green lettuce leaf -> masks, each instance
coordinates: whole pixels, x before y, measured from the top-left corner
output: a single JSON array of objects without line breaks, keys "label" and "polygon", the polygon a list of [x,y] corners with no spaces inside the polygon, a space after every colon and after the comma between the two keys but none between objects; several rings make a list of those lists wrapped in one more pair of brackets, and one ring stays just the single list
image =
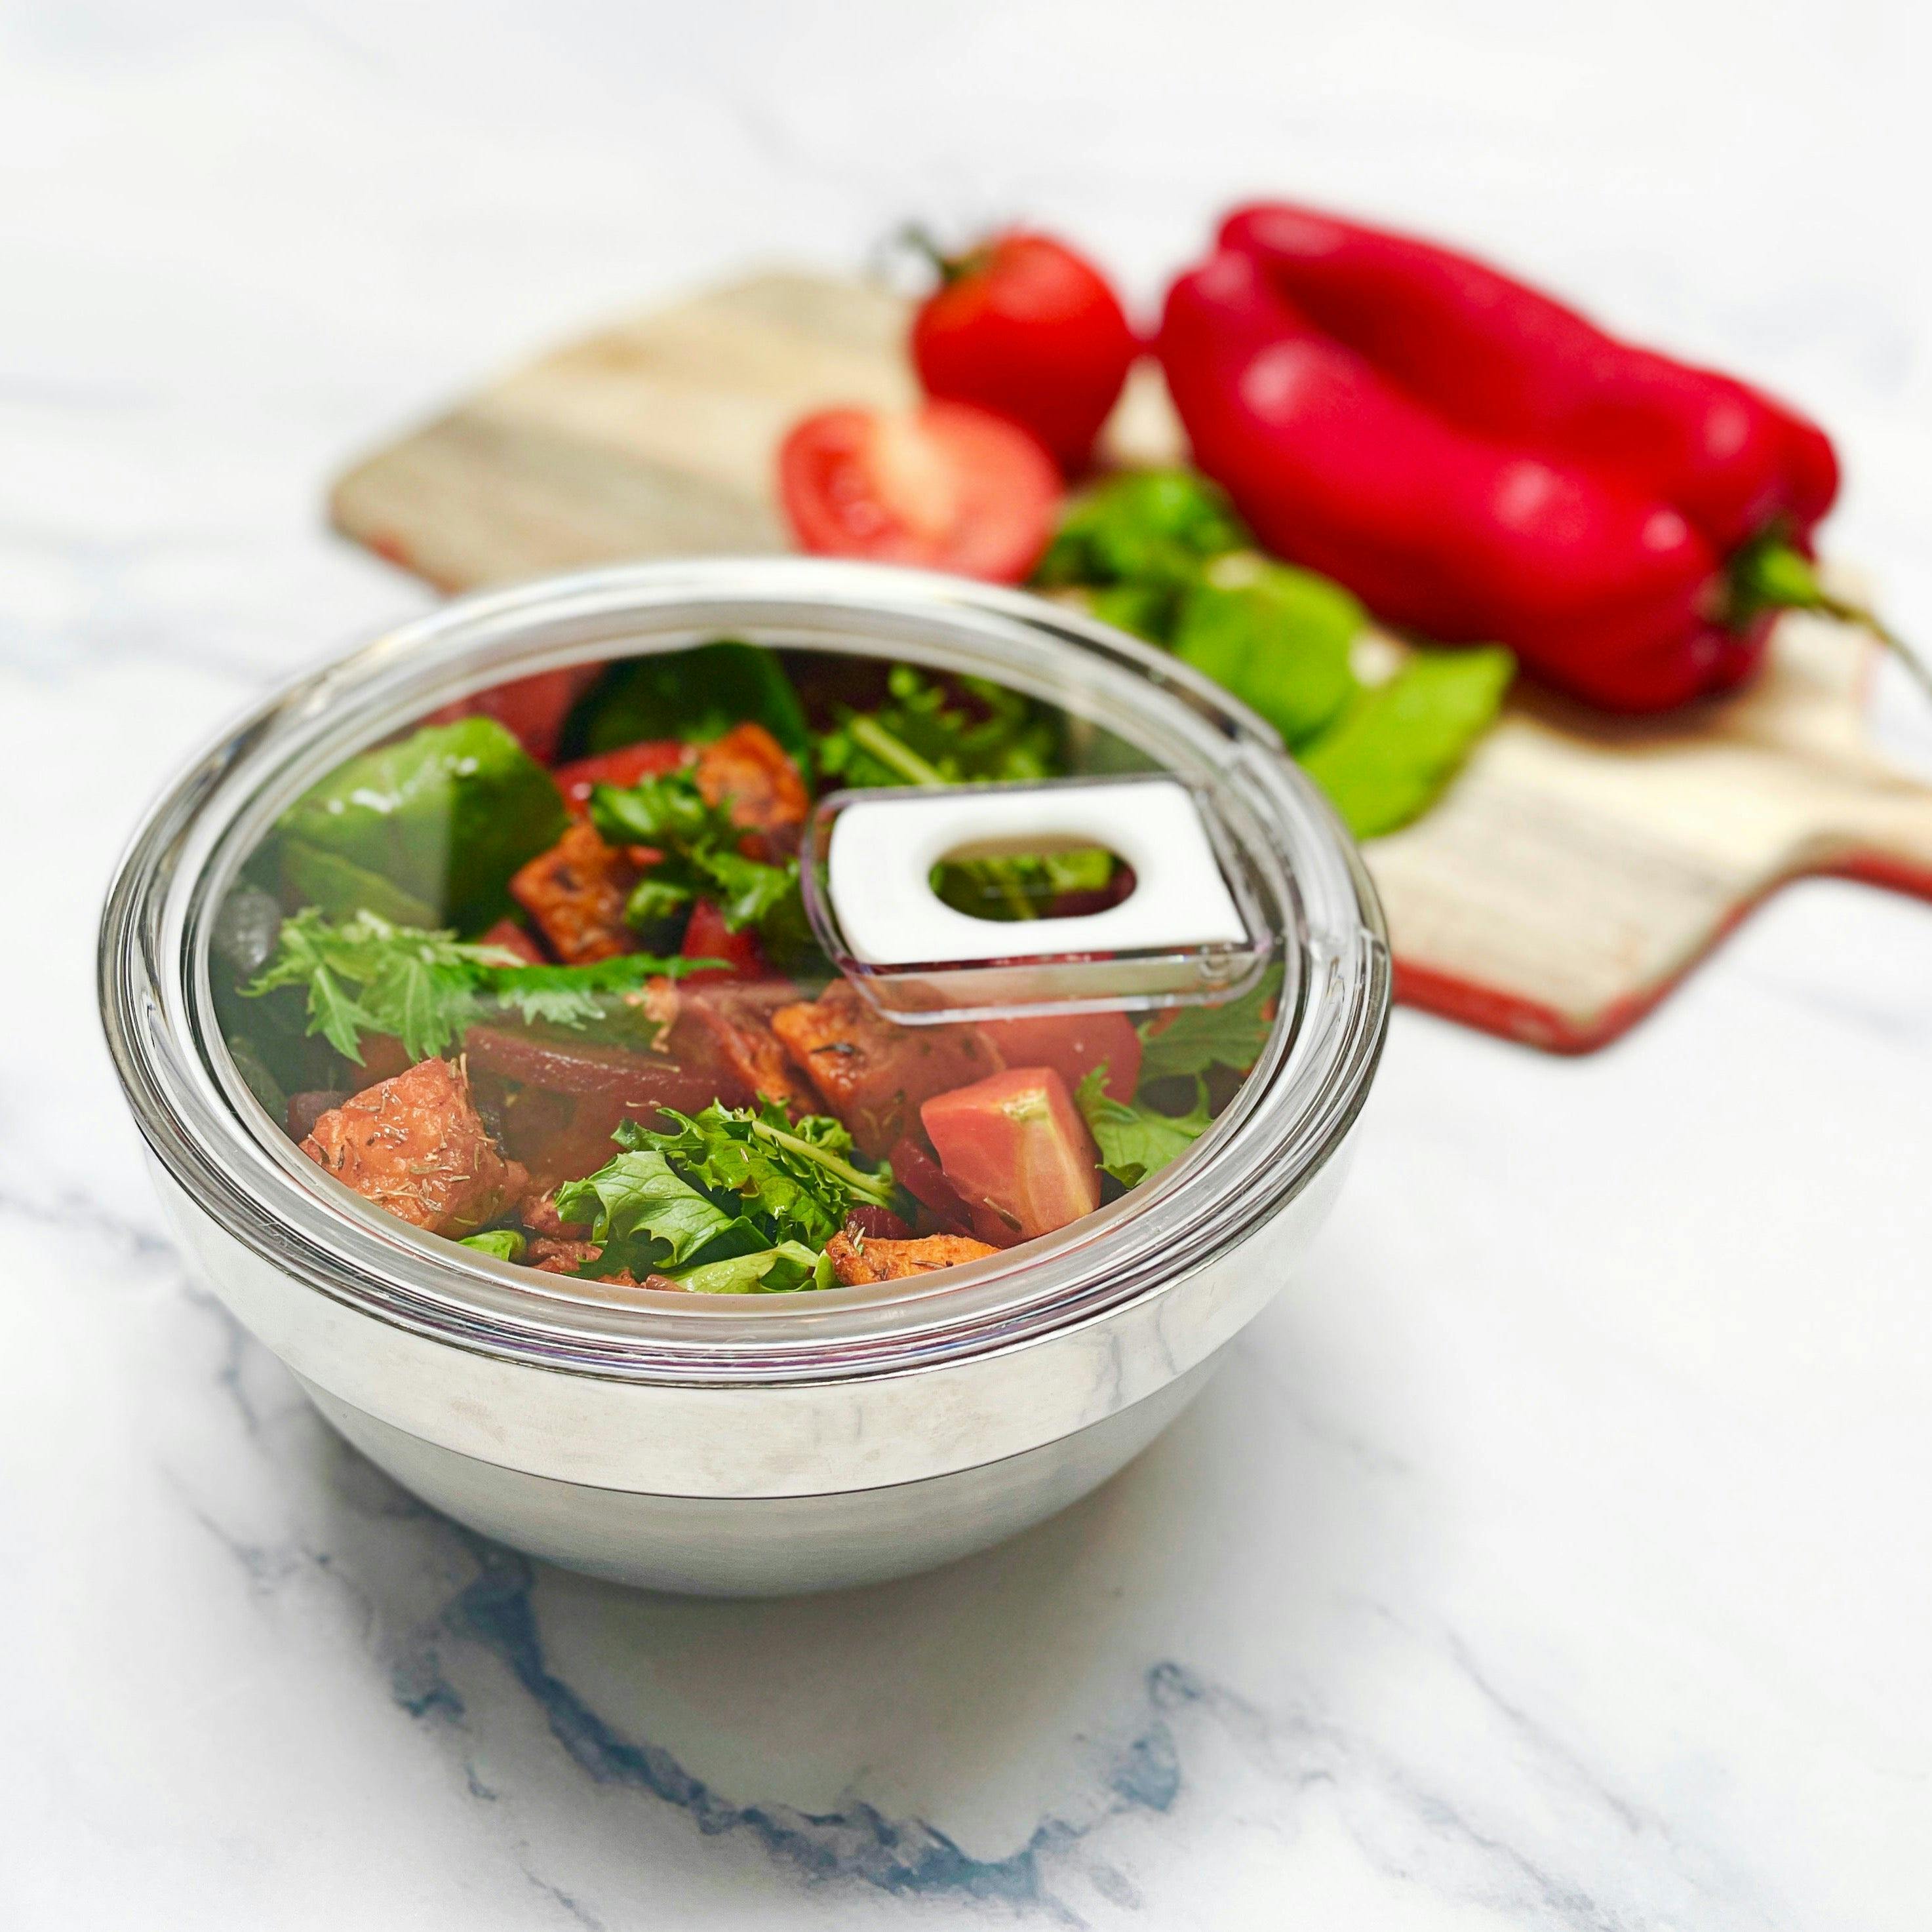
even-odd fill
[{"label": "green lettuce leaf", "polygon": [[674,1172],[660,1148],[646,1145],[626,1150],[591,1176],[567,1184],[556,1192],[557,1213],[566,1221],[587,1223],[604,1251],[596,1264],[599,1274],[627,1268],[640,1280],[652,1271],[670,1272],[686,1264],[722,1260],[755,1252],[769,1245],[768,1238],[748,1220],[730,1212]]},{"label": "green lettuce leaf", "polygon": [[521,1262],[527,1246],[525,1237],[520,1231],[505,1228],[490,1230],[460,1238],[459,1244],[508,1262]]},{"label": "green lettuce leaf", "polygon": [[1205,1082],[1196,1076],[1194,1105],[1184,1115],[1166,1114],[1143,1102],[1124,1103],[1109,1096],[1104,1089],[1107,1069],[1104,1064],[1088,1073],[1074,1096],[1100,1149],[1103,1169],[1126,1186],[1132,1187],[1186,1151],[1212,1124]]},{"label": "green lettuce leaf", "polygon": [[786,1292],[833,1287],[837,1281],[827,1256],[798,1242],[790,1241],[746,1255],[688,1268],[674,1276],[688,1292],[714,1294]]},{"label": "green lettuce leaf", "polygon": [[1281,968],[1270,966],[1256,986],[1237,999],[1220,1005],[1186,1006],[1142,1026],[1143,1056],[1139,1083],[1143,1086],[1168,1077],[1202,1076],[1216,1066],[1246,1073],[1259,1056],[1274,1024],[1274,1007],[1283,982]]},{"label": "green lettuce leaf", "polygon": [[730,1109],[716,1102],[694,1117],[664,1110],[675,1126],[662,1130],[626,1121],[617,1130],[620,1143],[631,1148],[654,1147],[662,1151],[682,1175],[756,1221],[776,1241],[796,1238],[820,1246],[842,1225],[855,1202],[890,1208],[897,1203],[890,1168],[863,1168],[854,1160],[850,1132],[832,1116],[814,1115],[794,1122],[778,1103],[766,1102],[757,1111]]},{"label": "green lettuce leaf", "polygon": [[601,1274],[627,1267],[640,1280],[651,1270],[670,1274],[702,1292],[777,1292],[832,1283],[820,1252],[856,1202],[887,1207],[899,1204],[889,1168],[863,1168],[853,1158],[850,1132],[831,1116],[812,1116],[794,1122],[772,1102],[754,1112],[713,1105],[694,1117],[662,1110],[673,1126],[662,1130],[627,1120],[615,1136],[623,1150],[598,1172],[559,1190],[557,1209],[564,1219],[587,1222],[604,1250],[594,1268]]}]

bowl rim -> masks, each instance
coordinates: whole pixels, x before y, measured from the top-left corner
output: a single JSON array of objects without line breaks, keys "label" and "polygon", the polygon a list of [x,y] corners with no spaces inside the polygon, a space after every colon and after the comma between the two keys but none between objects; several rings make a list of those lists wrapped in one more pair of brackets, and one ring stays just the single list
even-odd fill
[{"label": "bowl rim", "polygon": [[[1310,1184],[1348,1132],[1366,1099],[1386,1037],[1390,995],[1389,956],[1378,900],[1353,842],[1267,724],[1185,664],[1076,610],[1021,592],[916,571],[818,559],[754,557],[626,565],[549,577],[458,598],[290,681],[214,737],[144,813],[117,868],[101,915],[98,980],[103,1026],[124,1095],[153,1155],[202,1214],[283,1276],[356,1312],[454,1346],[556,1371],[682,1384],[809,1382],[906,1372],[1034,1342],[1163,1292],[1244,1239]],[[1262,1058],[1210,1132],[1164,1173],[1058,1234],[932,1278],[787,1298],[690,1296],[539,1285],[548,1279],[405,1227],[308,1162],[244,1088],[214,1022],[207,952],[214,910],[262,832],[287,802],[353,750],[454,698],[533,671],[749,632],[767,642],[959,662],[1105,722],[1130,722],[1214,778],[1276,878],[1293,953],[1280,1016]]]}]

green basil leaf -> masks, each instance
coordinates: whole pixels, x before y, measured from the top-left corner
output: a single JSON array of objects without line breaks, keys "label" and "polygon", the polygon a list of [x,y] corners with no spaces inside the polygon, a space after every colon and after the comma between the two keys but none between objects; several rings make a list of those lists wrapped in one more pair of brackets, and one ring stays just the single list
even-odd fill
[{"label": "green basil leaf", "polygon": [[568,820],[554,781],[499,722],[480,716],[424,728],[400,741],[360,753],[338,767],[284,814],[277,834],[283,877],[294,896],[337,917],[368,908],[400,925],[477,930],[507,908],[507,881],[518,866],[556,842]]},{"label": "green basil leaf", "polygon": [[1172,643],[1175,655],[1211,677],[1270,723],[1292,748],[1306,742],[1340,714],[1358,688],[1350,663],[1350,648],[1366,622],[1366,614],[1354,597],[1326,578],[1283,565],[1256,561],[1240,572],[1204,579],[1189,590],[1183,603]]},{"label": "green basil leaf", "polygon": [[1492,724],[1515,673],[1515,658],[1498,646],[1417,651],[1387,683],[1368,689],[1331,728],[1301,754],[1303,767],[1328,795],[1354,836],[1366,839],[1396,830],[1422,814],[1445,788],[1476,742]]},{"label": "green basil leaf", "polygon": [[778,656],[770,650],[739,640],[718,640],[692,649],[633,658],[612,668],[580,701],[566,730],[573,755],[606,752],[641,741],[674,739],[688,743],[708,742],[742,722],[758,722],[795,758],[809,749],[810,736],[800,701]]}]

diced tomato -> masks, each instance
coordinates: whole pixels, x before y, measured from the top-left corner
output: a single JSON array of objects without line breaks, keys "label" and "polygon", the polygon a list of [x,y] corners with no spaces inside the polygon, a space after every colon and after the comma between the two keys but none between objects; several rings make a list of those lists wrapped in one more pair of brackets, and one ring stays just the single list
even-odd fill
[{"label": "diced tomato", "polygon": [[600,668],[592,664],[539,673],[506,683],[442,708],[426,722],[440,724],[478,714],[494,718],[512,733],[534,758],[547,765],[554,757],[568,715],[576,700],[598,674]]},{"label": "diced tomato", "polygon": [[734,932],[729,928],[722,912],[709,900],[700,900],[693,906],[680,949],[686,958],[716,958],[726,962],[722,968],[686,974],[679,983],[687,987],[734,977],[760,979],[769,976],[770,969],[754,932],[748,928]]},{"label": "diced tomato", "polygon": [[1097,1208],[1100,1198],[1097,1149],[1063,1078],[1050,1066],[1014,1068],[926,1100],[920,1110],[922,1121],[938,1154],[945,1176],[969,1202],[983,1202],[1025,1239],[1054,1232]]},{"label": "diced tomato", "polygon": [[790,430],[778,453],[779,494],[796,540],[806,551],[921,566],[998,582],[1018,583],[1028,576],[1052,537],[1060,495],[1060,477],[1053,458],[1028,431],[970,405],[932,400],[915,412],[896,415],[854,408],[830,410],[808,418]]},{"label": "diced tomato", "polygon": [[1009,1066],[1046,1066],[1057,1072],[1071,1092],[1098,1066],[1107,1066],[1105,1090],[1109,1096],[1124,1103],[1133,1100],[1143,1052],[1139,1031],[1124,1013],[1114,1011],[1072,1015],[1048,1013],[982,1022],[982,1028]]},{"label": "diced tomato", "polygon": [[567,808],[578,818],[587,817],[592,788],[600,783],[620,788],[634,786],[645,777],[664,776],[689,763],[694,756],[692,748],[678,740],[644,741],[558,766],[553,775]]},{"label": "diced tomato", "polygon": [[478,943],[512,952],[526,963],[538,964],[548,963],[545,954],[526,930],[507,916],[496,922],[481,935]]}]

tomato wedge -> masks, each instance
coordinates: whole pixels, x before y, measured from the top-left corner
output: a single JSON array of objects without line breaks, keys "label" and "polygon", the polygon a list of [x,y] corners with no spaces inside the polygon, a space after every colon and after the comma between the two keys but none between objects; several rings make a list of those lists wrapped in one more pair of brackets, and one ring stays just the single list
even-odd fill
[{"label": "tomato wedge", "polygon": [[985,1205],[1025,1239],[1053,1232],[1096,1208],[1100,1201],[1098,1150],[1060,1074],[1050,1067],[1015,1068],[926,1100],[920,1108],[922,1123],[939,1156],[944,1176],[970,1206]]},{"label": "tomato wedge", "polygon": [[1020,583],[1030,574],[1053,533],[1062,487],[1055,461],[1029,432],[970,405],[933,400],[913,412],[896,414],[854,408],[829,410],[808,418],[791,430],[778,452],[778,487],[783,506],[800,548],[812,553],[916,566],[997,582]]}]

